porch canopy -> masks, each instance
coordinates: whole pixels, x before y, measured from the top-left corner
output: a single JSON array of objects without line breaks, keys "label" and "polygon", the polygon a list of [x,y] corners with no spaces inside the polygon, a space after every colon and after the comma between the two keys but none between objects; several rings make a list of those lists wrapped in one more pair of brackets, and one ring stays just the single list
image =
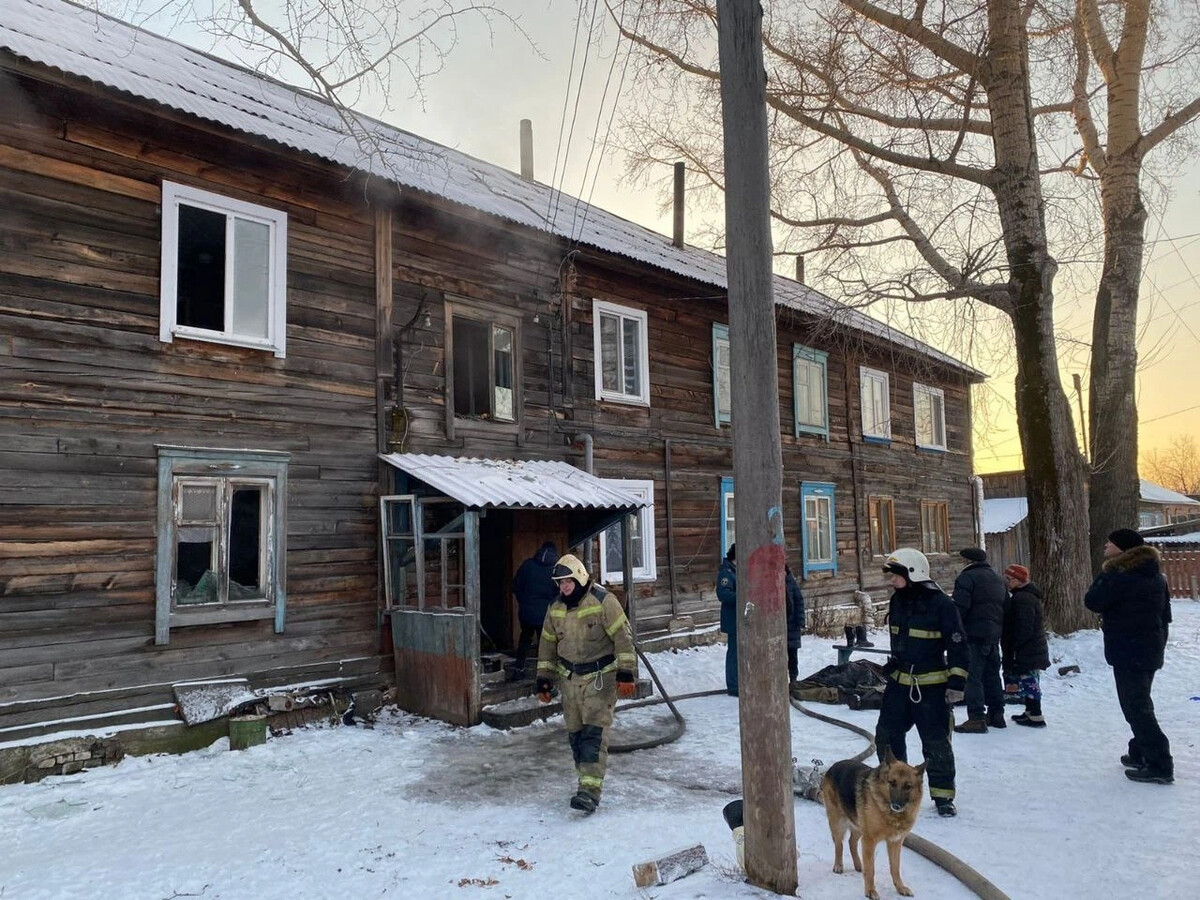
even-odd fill
[{"label": "porch canopy", "polygon": [[507,460],[404,453],[380,454],[380,458],[407,476],[460,503],[466,509],[561,510],[567,512],[569,547],[577,546],[648,504],[640,497],[565,462],[553,460]]}]

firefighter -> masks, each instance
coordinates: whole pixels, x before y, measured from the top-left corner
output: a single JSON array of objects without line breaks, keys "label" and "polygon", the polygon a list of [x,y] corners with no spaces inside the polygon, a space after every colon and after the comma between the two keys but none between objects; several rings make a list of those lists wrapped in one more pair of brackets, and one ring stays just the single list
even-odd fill
[{"label": "firefighter", "polygon": [[636,661],[629,622],[617,598],[591,579],[584,564],[573,554],[561,556],[550,576],[559,584],[559,593],[547,611],[540,642],[537,669],[537,693],[542,703],[549,703],[555,680],[559,683],[565,723],[578,777],[578,790],[569,800],[570,807],[589,814],[595,811],[600,801],[607,760],[608,733],[618,696],[631,699],[636,693]]},{"label": "firefighter", "polygon": [[931,795],[940,816],[955,816],[955,763],[950,738],[953,716],[950,707],[962,699],[967,675],[967,642],[959,614],[951,598],[930,578],[927,558],[918,550],[902,547],[887,557],[883,569],[891,578],[893,590],[888,613],[891,639],[890,657],[885,670],[888,676],[875,735],[877,752],[881,762],[889,746],[897,759],[907,761],[906,734],[915,725],[921,740]]}]

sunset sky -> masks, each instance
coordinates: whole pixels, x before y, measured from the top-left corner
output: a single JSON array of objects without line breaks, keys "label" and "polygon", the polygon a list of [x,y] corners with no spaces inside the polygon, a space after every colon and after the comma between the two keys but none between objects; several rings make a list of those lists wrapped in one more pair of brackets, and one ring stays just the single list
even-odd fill
[{"label": "sunset sky", "polygon": [[[419,135],[513,170],[519,169],[518,120],[532,119],[535,145],[535,177],[596,204],[644,226],[669,235],[671,172],[666,165],[650,184],[633,184],[624,179],[624,159],[615,151],[601,152],[619,84],[623,95],[636,88],[628,79],[621,85],[624,46],[613,66],[614,37],[610,34],[604,50],[585,47],[586,21],[577,36],[574,16],[579,5],[567,0],[527,0],[520,22],[542,55],[509,29],[499,25],[490,39],[484,28],[467,28],[442,72],[426,82],[424,104],[409,96],[410,86],[398,83],[384,110],[378,97],[363,102],[362,109]],[[1175,434],[1200,434],[1200,397],[1195,389],[1200,373],[1200,163],[1194,162],[1171,179],[1174,195],[1166,211],[1153,211],[1147,226],[1147,257],[1142,287],[1139,388],[1140,450],[1165,447]],[[1015,365],[1010,353],[975,362],[993,377],[976,391],[975,466],[981,472],[1021,468],[1012,396]],[[1081,374],[1087,403],[1087,355],[1093,298],[1087,290],[1074,295],[1066,278],[1056,283],[1063,378],[1074,411],[1078,409],[1070,376]],[[230,55],[208,37],[175,25],[170,35],[205,50]],[[809,265],[809,283],[825,290],[816,266]],[[1006,338],[1001,328],[986,343],[1002,347]],[[929,340],[950,350],[950,336]],[[696,211],[689,211],[689,232],[699,222]],[[576,100],[581,67],[584,71],[582,95]],[[161,20],[151,22],[156,31],[168,30]],[[780,265],[780,271],[792,275],[791,266]]]}]

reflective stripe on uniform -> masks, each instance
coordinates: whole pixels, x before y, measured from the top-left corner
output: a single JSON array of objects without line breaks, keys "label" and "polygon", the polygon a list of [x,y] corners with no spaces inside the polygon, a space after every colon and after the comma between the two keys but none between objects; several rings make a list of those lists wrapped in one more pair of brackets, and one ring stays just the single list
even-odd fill
[{"label": "reflective stripe on uniform", "polygon": [[[942,631],[931,631],[920,629],[913,629],[909,628],[906,633],[911,637],[925,639],[938,640],[942,638]],[[893,626],[889,626],[891,634],[900,634],[901,630],[899,626]]]},{"label": "reflective stripe on uniform", "polygon": [[949,673],[945,670],[931,672],[913,675],[905,672],[893,672],[890,677],[899,683],[905,685],[913,685],[911,684],[923,685],[940,684],[948,681]]},{"label": "reflective stripe on uniform", "polygon": [[930,794],[932,798],[943,798],[952,799],[955,797],[955,793],[954,789],[938,788],[930,787]]},{"label": "reflective stripe on uniform", "polygon": [[578,780],[579,786],[583,788],[591,788],[593,793],[598,793],[602,787],[604,778],[588,775],[579,775]]},{"label": "reflective stripe on uniform", "polygon": [[610,638],[615,635],[615,634],[627,625],[627,617],[622,613],[621,616],[605,629]]},{"label": "reflective stripe on uniform", "polygon": [[951,667],[948,671],[950,676],[957,676],[965,679],[969,677],[967,670],[957,667]]}]

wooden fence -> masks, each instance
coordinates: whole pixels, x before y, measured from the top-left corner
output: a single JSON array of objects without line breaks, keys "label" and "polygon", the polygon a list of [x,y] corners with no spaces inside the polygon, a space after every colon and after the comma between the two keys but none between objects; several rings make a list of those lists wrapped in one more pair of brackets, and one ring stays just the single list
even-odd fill
[{"label": "wooden fence", "polygon": [[1163,570],[1170,587],[1171,596],[1175,598],[1190,598],[1200,600],[1200,549],[1162,549]]}]

